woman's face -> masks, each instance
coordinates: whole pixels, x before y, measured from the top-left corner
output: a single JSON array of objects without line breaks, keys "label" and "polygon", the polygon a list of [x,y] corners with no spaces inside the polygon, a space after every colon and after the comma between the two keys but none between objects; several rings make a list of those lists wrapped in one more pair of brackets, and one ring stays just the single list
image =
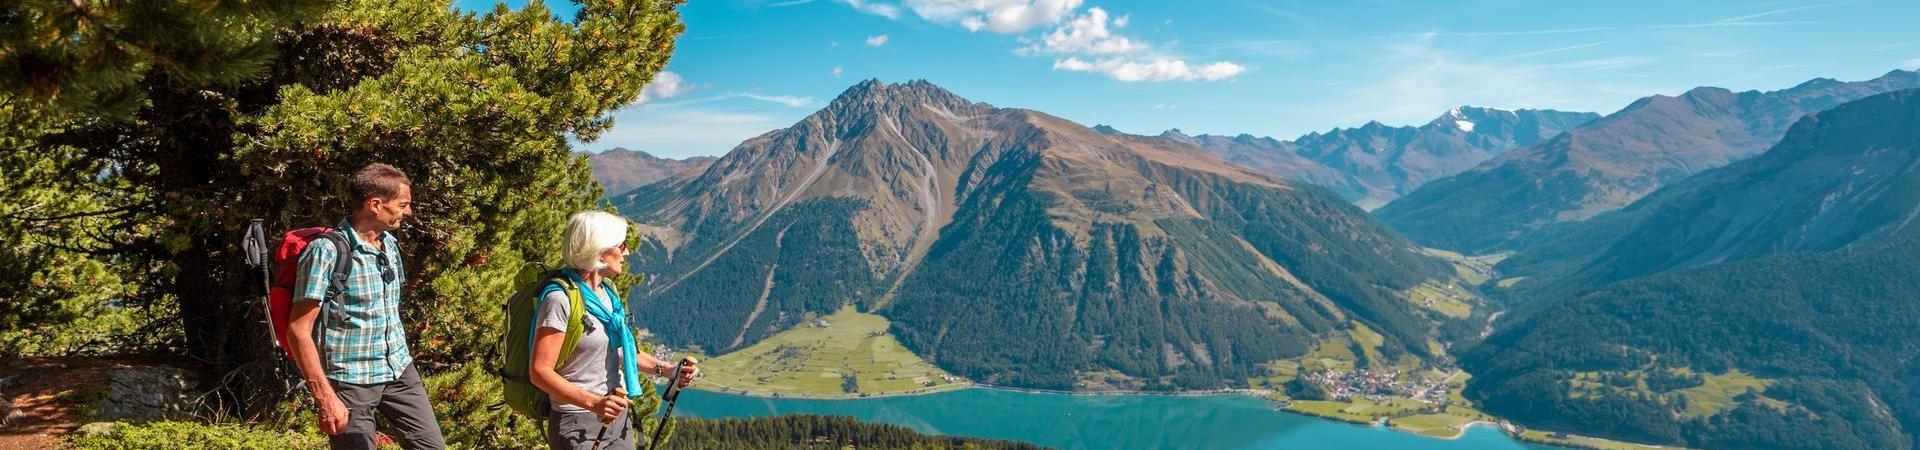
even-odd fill
[{"label": "woman's face", "polygon": [[607,268],[602,270],[604,275],[617,275],[625,273],[625,264],[629,251],[627,244],[623,243],[615,247],[602,252],[600,255],[600,260]]}]

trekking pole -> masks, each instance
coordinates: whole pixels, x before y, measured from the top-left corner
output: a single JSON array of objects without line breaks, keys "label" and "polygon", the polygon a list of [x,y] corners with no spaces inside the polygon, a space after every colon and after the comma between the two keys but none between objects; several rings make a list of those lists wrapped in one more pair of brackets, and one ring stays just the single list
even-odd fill
[{"label": "trekking pole", "polygon": [[[270,268],[272,261],[269,255],[269,246],[263,226],[264,219],[256,218],[250,220],[242,241],[242,250],[248,266],[253,269],[257,269],[262,290],[261,304],[270,340],[276,350],[282,350],[279,332],[274,326],[275,321],[272,311],[272,273]],[[292,358],[277,358],[279,375],[285,390],[292,390],[294,385],[288,382],[284,374],[297,373],[297,369],[289,367]]]},{"label": "trekking pole", "polygon": [[[613,420],[602,422],[602,428],[595,439],[593,450],[599,450],[605,439],[607,431],[609,430]],[[610,396],[617,394],[624,396],[625,394],[623,389],[615,387],[605,395]],[[631,410],[631,406],[627,409]]]},{"label": "trekking pole", "polygon": [[666,407],[659,425],[656,429],[653,437],[646,449],[651,450],[658,450],[666,433],[667,428],[670,423],[674,409],[677,404],[677,399],[683,388],[679,383],[682,372],[687,365],[698,364],[693,357],[687,357],[677,363],[669,378],[668,385],[663,395],[663,399],[666,403]]}]

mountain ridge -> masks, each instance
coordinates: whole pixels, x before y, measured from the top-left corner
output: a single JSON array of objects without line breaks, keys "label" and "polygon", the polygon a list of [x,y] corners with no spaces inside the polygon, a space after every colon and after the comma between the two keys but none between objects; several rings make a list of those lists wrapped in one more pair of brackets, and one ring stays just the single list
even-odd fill
[{"label": "mountain ridge", "polygon": [[1920,73],[1896,70],[1873,80],[1845,83],[1825,79],[1809,81],[1783,90],[1734,92],[1723,88],[1697,87],[1677,96],[1656,95],[1638,100],[1623,109],[1548,140],[1502,154],[1460,174],[1437,180],[1375,211],[1378,216],[1424,245],[1476,253],[1499,249],[1521,235],[1551,223],[1580,220],[1622,207],[1669,182],[1760,153],[1780,138],[1797,118],[1850,101],[1894,90],[1920,87]]},{"label": "mountain ridge", "polygon": [[718,158],[702,156],[681,159],[661,158],[644,151],[617,147],[587,154],[588,165],[604,189],[604,196],[610,198],[627,192],[637,187],[684,173],[702,170]]},{"label": "mountain ridge", "polygon": [[1234,136],[1206,135],[1188,136],[1175,129],[1160,134],[1164,137],[1182,139],[1221,154],[1230,161],[1252,167],[1267,174],[1329,187],[1365,209],[1372,209],[1412,191],[1429,180],[1458,173],[1510,149],[1544,139],[1596,118],[1600,115],[1540,109],[1511,110],[1460,105],[1419,126],[1389,126],[1374,120],[1355,128],[1336,128],[1323,132],[1316,131],[1285,141],[1270,137],[1258,137],[1245,133]]}]

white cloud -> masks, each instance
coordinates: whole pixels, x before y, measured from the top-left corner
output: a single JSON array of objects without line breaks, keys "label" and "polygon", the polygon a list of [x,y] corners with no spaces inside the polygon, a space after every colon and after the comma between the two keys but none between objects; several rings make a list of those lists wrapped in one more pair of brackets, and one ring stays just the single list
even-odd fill
[{"label": "white cloud", "polygon": [[840,78],[842,75],[844,70],[842,66],[835,65],[831,70],[832,75],[836,78]]},{"label": "white cloud", "polygon": [[1902,61],[1899,65],[1899,67],[1909,70],[1920,70],[1920,58],[1915,58]]},{"label": "white cloud", "polygon": [[770,3],[764,6],[772,8],[778,8],[802,5],[812,3],[817,0],[788,0],[786,1],[781,1]]},{"label": "white cloud", "polygon": [[817,104],[813,98],[788,95],[770,95],[746,92],[731,94],[735,97],[774,103],[796,108],[809,106]]},{"label": "white cloud", "polygon": [[[1109,15],[1103,8],[1094,7],[1043,36],[1041,41],[1023,49],[1028,52],[1045,52],[1065,54],[1110,55],[1135,53],[1147,50],[1147,46],[1126,37],[1113,34],[1109,27]],[[1112,21],[1115,28],[1124,27],[1127,16]]]},{"label": "white cloud", "polygon": [[846,4],[858,11],[885,17],[889,19],[898,19],[901,15],[901,8],[897,5],[883,2],[879,2],[868,0],[836,0],[842,3]]},{"label": "white cloud", "polygon": [[[897,19],[901,7],[929,22],[959,26],[971,31],[984,30],[1002,34],[1020,34],[1037,27],[1055,25],[1041,36],[1020,36],[1017,41],[1028,44],[1014,50],[1021,55],[1051,54],[1064,56],[1055,60],[1052,67],[1057,70],[1098,73],[1123,81],[1210,81],[1231,78],[1245,71],[1245,67],[1230,61],[1192,62],[1181,56],[1155,51],[1149,43],[1115,32],[1131,23],[1131,15],[1112,16],[1106,9],[1095,7],[1080,10],[1084,0],[902,0],[896,4],[873,0],[836,0],[860,11]],[[886,44],[886,35],[868,37],[868,45],[877,47]]]},{"label": "white cloud", "polygon": [[1702,28],[1725,27],[1753,27],[1787,25],[1803,25],[1820,24],[1819,22],[1799,21],[1758,21],[1754,19],[1813,9],[1835,6],[1842,3],[1827,3],[1823,4],[1802,5],[1725,18],[1717,20],[1704,22],[1674,25],[1656,26],[1651,28],[1663,29]]},{"label": "white cloud", "polygon": [[1099,73],[1123,82],[1198,81],[1211,81],[1229,78],[1243,72],[1245,68],[1235,63],[1222,61],[1203,64],[1197,66],[1189,65],[1185,60],[1165,58],[1134,59],[1126,58],[1107,58],[1089,61],[1076,56],[1054,61],[1053,69],[1060,70]]},{"label": "white cloud", "polygon": [[1570,51],[1608,44],[1608,40],[1588,43],[1578,44],[1541,50],[1514,55],[1508,58],[1518,59],[1555,54]]},{"label": "white cloud", "polygon": [[817,101],[811,97],[796,96],[790,95],[764,94],[749,92],[728,92],[721,94],[700,98],[649,105],[651,107],[682,107],[738,99],[745,99],[777,104],[794,108],[810,107],[820,105]]},{"label": "white cloud", "polygon": [[694,86],[686,83],[682,77],[674,72],[662,70],[655,75],[650,83],[644,87],[640,95],[632,104],[637,105],[647,103],[651,101],[674,97],[692,90]]},{"label": "white cloud", "polygon": [[931,22],[946,24],[957,24],[971,31],[985,30],[1003,34],[1021,33],[1038,26],[1053,24],[1068,16],[1082,4],[1082,0],[905,0],[904,5],[920,17]]}]

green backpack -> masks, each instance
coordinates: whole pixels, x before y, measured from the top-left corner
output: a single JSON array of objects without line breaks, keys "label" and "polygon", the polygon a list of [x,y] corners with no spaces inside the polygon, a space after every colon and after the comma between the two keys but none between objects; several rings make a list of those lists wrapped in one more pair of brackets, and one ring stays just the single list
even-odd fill
[{"label": "green backpack", "polygon": [[506,330],[500,345],[504,348],[504,357],[497,360],[496,374],[501,379],[506,405],[518,413],[539,420],[546,419],[547,394],[530,382],[532,344],[534,336],[536,315],[542,298],[541,293],[549,283],[559,283],[570,301],[568,325],[555,369],[570,357],[583,331],[584,304],[579,286],[561,272],[539,264],[529,264],[515,276],[515,286],[521,287],[504,305],[507,319]]}]

